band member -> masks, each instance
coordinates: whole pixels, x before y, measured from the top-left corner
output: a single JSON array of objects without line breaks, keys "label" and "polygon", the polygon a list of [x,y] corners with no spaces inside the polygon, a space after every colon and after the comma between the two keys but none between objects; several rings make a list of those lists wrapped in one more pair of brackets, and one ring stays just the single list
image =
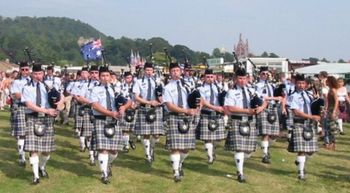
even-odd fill
[{"label": "band member", "polygon": [[[32,166],[33,174],[34,172],[33,184],[39,184],[39,172],[42,177],[48,178],[48,174],[46,170],[46,164],[50,157],[50,153],[56,149],[54,135],[53,121],[58,112],[49,105],[48,98],[48,94],[47,90],[42,82],[43,80],[44,72],[41,68],[41,65],[34,65],[32,69],[32,79],[30,83],[24,86],[22,94],[21,102],[25,103],[25,104],[28,109],[26,113],[26,124],[27,122],[25,141],[25,151],[30,152],[30,163]],[[63,102],[63,94],[60,101],[55,106],[60,106]],[[40,162],[39,159],[39,153],[41,153]]]},{"label": "band member", "polygon": [[216,74],[216,83],[221,90],[228,91],[229,87],[228,89],[228,85],[226,81],[225,83],[225,79],[224,75],[219,73],[220,74]]},{"label": "band member", "polygon": [[80,139],[80,150],[81,152],[85,151],[86,146],[85,145],[85,138],[81,136],[81,131],[83,126],[84,120],[84,108],[83,103],[79,102],[78,99],[81,95],[80,93],[83,88],[87,89],[86,88],[86,87],[89,81],[89,74],[88,67],[83,67],[80,73],[80,79],[72,88],[71,95],[72,93],[73,100],[75,104],[75,116],[74,114],[75,122],[75,130],[77,135]]},{"label": "band member", "polygon": [[168,121],[169,129],[166,136],[166,144],[167,148],[171,151],[170,157],[174,174],[174,181],[179,182],[184,175],[182,166],[185,159],[188,155],[188,151],[195,149],[195,129],[198,122],[198,116],[199,110],[195,108],[190,108],[187,100],[190,90],[189,86],[181,80],[181,69],[177,63],[171,63],[169,68],[171,76],[171,79],[164,89],[164,93],[163,98],[165,104],[169,112],[169,116]]},{"label": "band member", "polygon": [[162,119],[162,109],[161,105],[162,99],[156,96],[156,92],[155,91],[156,87],[156,83],[153,77],[154,68],[152,63],[146,63],[144,66],[144,76],[136,81],[133,87],[133,92],[135,96],[136,101],[141,105],[138,110],[137,119],[135,124],[134,135],[143,135],[143,142],[145,153],[146,158],[146,162],[150,164],[154,161],[154,149],[155,145],[159,140],[159,136],[164,134],[163,124]]},{"label": "band member", "polygon": [[269,144],[270,136],[279,136],[279,121],[278,116],[277,107],[280,101],[282,101],[282,97],[274,97],[274,89],[273,85],[268,82],[268,67],[260,67],[260,74],[259,81],[256,85],[256,91],[259,96],[265,101],[263,105],[265,109],[261,113],[257,115],[257,125],[259,133],[262,137],[261,145],[263,150],[263,154],[262,163],[270,163]]},{"label": "band member", "polygon": [[75,99],[81,106],[80,107],[78,112],[79,116],[82,116],[82,124],[80,128],[80,139],[81,151],[85,151],[86,147],[89,151],[90,165],[95,165],[94,152],[90,147],[91,146],[92,130],[94,126],[91,120],[93,115],[92,116],[91,108],[89,100],[89,97],[91,93],[93,88],[99,84],[98,79],[99,81],[99,72],[98,67],[95,65],[90,67],[89,72],[89,81],[85,82],[80,85],[79,90],[76,90]]},{"label": "band member", "polygon": [[44,82],[49,88],[50,89],[54,88],[58,91],[62,90],[61,89],[61,79],[57,77],[54,76],[54,70],[53,66],[48,66],[46,70],[47,73],[45,77],[44,78]]},{"label": "band member", "polygon": [[216,158],[214,142],[222,140],[225,138],[224,127],[224,110],[222,106],[220,106],[218,98],[221,89],[214,81],[214,75],[212,69],[205,69],[205,81],[204,85],[198,88],[200,92],[202,99],[203,108],[201,111],[201,117],[199,125],[200,133],[199,138],[205,142],[205,148],[207,152],[208,156],[208,163],[212,164]]},{"label": "band member", "polygon": [[[122,118],[120,122],[121,128],[122,126],[124,144],[123,151],[128,152],[130,147],[135,150],[136,146],[132,139],[130,139],[130,133],[132,133],[133,132],[136,119],[134,117],[135,113],[135,109],[134,108],[130,108],[126,113],[124,116],[129,116],[129,118],[125,117]],[[135,98],[133,95],[132,91],[133,83],[133,77],[130,71],[124,73],[124,81],[121,86],[121,92],[123,96],[132,101],[133,104],[132,107],[136,107]],[[128,119],[131,118],[133,119]]]},{"label": "band member", "polygon": [[131,104],[130,100],[127,104],[120,107],[119,111],[116,110],[115,95],[115,91],[112,87],[110,83],[111,79],[111,74],[107,67],[102,66],[99,70],[100,85],[93,87],[89,100],[93,109],[93,114],[95,119],[94,123],[93,136],[93,144],[94,148],[98,151],[98,158],[102,175],[101,176],[101,181],[106,184],[110,183],[109,178],[112,174],[111,166],[113,161],[117,158],[118,151],[122,150],[123,146],[122,137],[122,132],[118,124],[118,120],[124,113],[126,108],[128,108]]},{"label": "band member", "polygon": [[238,181],[242,183],[246,181],[244,175],[243,171],[244,157],[245,153],[249,154],[255,151],[257,142],[256,121],[254,116],[262,111],[264,107],[251,108],[252,104],[251,103],[252,91],[248,90],[247,86],[247,82],[246,71],[243,69],[238,69],[235,73],[235,86],[229,90],[225,98],[225,110],[226,114],[229,114],[230,123],[231,123],[230,127],[228,131],[225,147],[228,150],[235,151],[234,157],[235,159],[237,170],[237,177]]},{"label": "band member", "polygon": [[21,102],[22,95],[22,91],[25,85],[29,83],[31,79],[29,75],[30,74],[30,70],[29,66],[27,62],[21,62],[20,65],[20,76],[14,80],[11,86],[10,91],[13,101],[11,111],[11,125],[13,134],[17,139],[17,144],[19,156],[18,162],[20,166],[25,166],[26,162],[25,154],[24,150],[25,136],[26,125],[25,114],[25,108],[26,110],[25,104]]},{"label": "band member", "polygon": [[191,89],[194,89],[196,86],[196,81],[193,76],[192,73],[191,65],[189,63],[185,63],[184,66],[183,75],[183,79],[187,85],[189,85]]},{"label": "band member", "polygon": [[290,144],[288,144],[292,147],[288,150],[297,153],[296,165],[298,166],[298,179],[305,180],[305,169],[306,155],[311,155],[318,150],[316,131],[316,124],[320,119],[320,115],[312,115],[310,106],[312,101],[312,97],[305,91],[306,87],[306,83],[304,75],[297,74],[295,78],[296,78],[295,92],[289,97],[288,101],[290,108],[293,112],[294,116],[294,127],[292,131],[292,135],[290,140]]}]

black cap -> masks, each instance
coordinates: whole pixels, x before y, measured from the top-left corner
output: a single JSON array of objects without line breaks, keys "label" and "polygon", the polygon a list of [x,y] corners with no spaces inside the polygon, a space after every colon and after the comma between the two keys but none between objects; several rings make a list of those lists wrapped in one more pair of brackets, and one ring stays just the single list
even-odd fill
[{"label": "black cap", "polygon": [[82,67],[81,71],[89,71],[88,68],[89,67]]},{"label": "black cap", "polygon": [[211,69],[206,69],[205,71],[205,75],[209,74],[213,74],[213,70]]},{"label": "black cap", "polygon": [[40,64],[34,64],[32,68],[32,71],[35,72],[43,71],[43,69],[42,69]]},{"label": "black cap", "polygon": [[90,72],[93,71],[99,71],[98,66],[96,65],[92,65],[94,66],[91,66],[89,70]]},{"label": "black cap", "polygon": [[110,71],[107,66],[100,66],[99,71],[99,73],[109,72],[110,74]]},{"label": "black cap", "polygon": [[264,71],[268,71],[268,67],[267,66],[263,66],[261,67],[260,68],[260,73]]},{"label": "black cap", "polygon": [[191,64],[190,64],[186,62],[184,65],[185,70],[186,68],[191,69]]},{"label": "black cap", "polygon": [[235,71],[235,75],[238,76],[246,76],[247,74],[244,68],[239,68]]},{"label": "black cap", "polygon": [[177,63],[170,63],[169,68],[170,71],[172,68],[177,68],[175,67],[180,68],[179,64]]},{"label": "black cap", "polygon": [[305,78],[304,74],[296,74],[294,78],[295,78],[295,81],[305,81]]},{"label": "black cap", "polygon": [[144,69],[147,68],[153,68],[153,64],[151,63],[146,62],[144,65]]},{"label": "black cap", "polygon": [[28,67],[29,66],[28,62],[24,61],[20,62],[20,68],[24,67]]},{"label": "black cap", "polygon": [[126,71],[125,73],[124,71],[124,77],[128,76],[132,76],[131,72],[130,71]]},{"label": "black cap", "polygon": [[49,66],[45,69],[48,70],[53,70],[53,66]]}]

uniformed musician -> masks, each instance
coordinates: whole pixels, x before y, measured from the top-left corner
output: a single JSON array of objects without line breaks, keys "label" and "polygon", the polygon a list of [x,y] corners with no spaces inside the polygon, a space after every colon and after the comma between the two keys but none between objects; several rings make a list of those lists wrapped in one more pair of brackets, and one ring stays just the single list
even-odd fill
[{"label": "uniformed musician", "polygon": [[150,164],[154,161],[154,149],[155,145],[159,140],[159,136],[164,134],[163,122],[162,109],[161,105],[162,101],[161,97],[157,97],[155,90],[157,85],[153,76],[154,68],[152,63],[145,63],[144,68],[144,76],[141,78],[135,81],[135,85],[133,87],[133,93],[135,97],[136,102],[140,104],[138,109],[137,118],[135,123],[134,134],[143,136],[143,142],[146,159],[146,162]]},{"label": "uniformed musician", "polygon": [[[46,170],[46,164],[50,157],[50,153],[56,149],[54,135],[53,121],[55,116],[57,116],[58,111],[50,106],[48,100],[48,93],[47,89],[43,83],[44,72],[41,68],[41,65],[34,65],[32,69],[32,80],[28,84],[24,86],[22,94],[21,102],[25,103],[25,104],[28,109],[26,113],[26,117],[27,123],[25,141],[25,151],[30,152],[30,162],[34,175],[33,184],[39,184],[39,173],[41,177],[48,178],[48,174]],[[60,101],[54,105],[59,106],[63,103],[64,99],[63,94]],[[40,162],[39,159],[39,153],[41,153]]]},{"label": "uniformed musician", "polygon": [[274,97],[274,86],[268,82],[268,73],[269,75],[268,67],[264,66],[260,68],[259,81],[255,86],[258,96],[264,100],[264,111],[257,115],[257,128],[260,136],[262,136],[261,146],[263,150],[263,155],[262,162],[269,164],[270,162],[269,143],[270,137],[275,137],[279,135],[279,122],[277,109],[279,104],[283,97]]},{"label": "uniformed musician", "polygon": [[236,163],[237,171],[237,177],[238,181],[242,183],[246,181],[244,176],[243,169],[244,160],[245,154],[249,154],[255,151],[257,142],[257,136],[255,115],[259,113],[263,110],[263,107],[251,108],[251,99],[253,91],[249,90],[246,85],[247,85],[247,77],[245,69],[238,69],[235,73],[235,86],[229,90],[225,98],[225,107],[226,114],[229,114],[230,123],[230,127],[227,136],[225,147],[228,150],[235,151],[234,158]]},{"label": "uniformed musician", "polygon": [[293,112],[294,117],[293,122],[294,122],[294,126],[292,130],[292,135],[290,141],[291,151],[297,153],[297,157],[295,162],[298,167],[298,179],[305,180],[305,171],[306,155],[311,155],[318,150],[316,130],[317,121],[320,121],[320,116],[311,114],[311,107],[312,97],[306,90],[306,83],[304,75],[297,74],[295,77],[296,82],[295,87],[296,89],[293,94],[289,97],[288,101],[290,108]]},{"label": "uniformed musician", "polygon": [[195,149],[195,129],[198,122],[198,116],[199,110],[195,108],[189,108],[189,103],[188,105],[187,98],[190,92],[190,88],[181,78],[181,69],[177,63],[171,63],[169,68],[171,76],[171,79],[168,84],[164,87],[164,91],[163,100],[169,112],[168,124],[169,126],[166,137],[166,146],[171,152],[170,159],[171,159],[174,176],[174,181],[179,182],[184,175],[182,166],[185,159],[188,155],[188,151]]},{"label": "uniformed musician", "polygon": [[31,79],[29,75],[30,75],[30,70],[29,66],[27,62],[21,62],[20,65],[20,76],[14,80],[11,86],[10,90],[11,96],[13,100],[11,111],[11,125],[13,134],[17,139],[17,144],[19,156],[18,162],[20,166],[25,166],[26,162],[25,151],[24,153],[25,133],[26,127],[25,112],[25,108],[26,110],[25,104],[21,102],[22,92],[23,89],[25,85],[29,83]]},{"label": "uniformed musician", "polygon": [[224,123],[224,111],[223,107],[219,104],[219,94],[221,91],[221,89],[214,80],[214,75],[212,69],[205,69],[205,80],[204,85],[198,88],[201,94],[203,107],[201,111],[201,116],[199,124],[200,133],[199,138],[205,142],[205,150],[207,151],[208,159],[208,163],[211,164],[213,163],[216,157],[215,150],[215,145],[214,143],[224,139],[225,138]]},{"label": "uniformed musician", "polygon": [[117,91],[112,88],[111,83],[111,74],[108,68],[109,67],[101,66],[99,70],[99,76],[100,84],[92,88],[89,100],[93,109],[94,120],[93,137],[93,146],[98,152],[98,159],[101,172],[101,181],[106,184],[110,183],[109,179],[112,174],[112,169],[111,171],[113,160],[117,159],[118,151],[122,150],[123,146],[122,135],[122,131],[118,124],[118,120],[124,113],[126,108],[127,108],[131,105],[130,101],[120,107],[119,111],[116,110],[115,96],[120,90]]}]

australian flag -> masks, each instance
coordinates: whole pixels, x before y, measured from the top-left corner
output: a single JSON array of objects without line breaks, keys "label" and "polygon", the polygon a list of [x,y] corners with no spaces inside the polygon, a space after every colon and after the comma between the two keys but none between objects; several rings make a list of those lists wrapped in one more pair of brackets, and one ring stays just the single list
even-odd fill
[{"label": "australian flag", "polygon": [[98,40],[91,41],[87,43],[82,46],[81,47],[81,54],[83,58],[85,61],[96,60],[101,60],[102,58],[102,44],[100,39],[96,39]]}]

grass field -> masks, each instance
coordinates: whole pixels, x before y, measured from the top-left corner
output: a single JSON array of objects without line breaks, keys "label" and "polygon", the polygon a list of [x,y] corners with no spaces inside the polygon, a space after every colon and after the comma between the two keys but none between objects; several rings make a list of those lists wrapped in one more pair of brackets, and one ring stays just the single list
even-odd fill
[{"label": "grass field", "polygon": [[184,168],[185,176],[181,183],[174,183],[172,177],[172,169],[170,164],[168,151],[164,149],[164,139],[156,146],[156,160],[151,167],[145,164],[143,148],[138,142],[136,150],[128,153],[120,153],[113,166],[113,176],[109,185],[105,185],[100,182],[100,172],[98,166],[89,166],[88,153],[79,153],[79,140],[73,137],[73,130],[69,127],[56,126],[56,138],[57,150],[52,154],[47,167],[50,179],[42,179],[37,186],[30,185],[32,178],[31,168],[27,160],[26,168],[17,166],[16,140],[10,136],[9,119],[9,112],[0,112],[0,193],[11,192],[37,193],[42,192],[48,193],[53,192],[59,193],[64,192],[84,193],[91,192],[148,192],[152,193],[165,192],[204,192],[211,193],[216,192],[221,193],[230,192],[266,192],[270,193],[279,192],[313,192],[317,193],[330,192],[350,192],[350,130],[346,136],[338,136],[337,151],[333,152],[321,148],[319,152],[308,159],[306,167],[307,181],[302,183],[297,180],[297,169],[294,164],[295,154],[287,153],[286,148],[287,144],[284,138],[276,141],[271,148],[272,164],[266,165],[261,163],[262,152],[260,148],[245,163],[245,175],[248,183],[244,184],[237,183],[235,175],[236,170],[233,159],[233,153],[223,150],[223,142],[217,148],[217,159],[213,165],[208,166],[206,155],[202,142],[198,142],[196,151],[190,152],[190,156],[186,159]]}]

